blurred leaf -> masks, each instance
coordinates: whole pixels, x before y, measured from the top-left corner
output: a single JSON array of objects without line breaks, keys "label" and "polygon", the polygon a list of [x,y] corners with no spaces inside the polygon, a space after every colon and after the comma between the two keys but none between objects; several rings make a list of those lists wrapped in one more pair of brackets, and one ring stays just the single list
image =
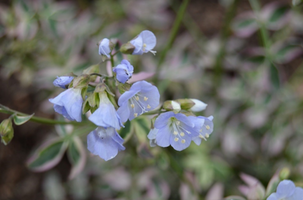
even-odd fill
[{"label": "blurred leaf", "polygon": [[228,196],[230,197],[225,197],[224,200],[246,200],[246,199],[240,196]]},{"label": "blurred leaf", "polygon": [[150,130],[151,125],[150,124],[150,120],[147,119],[147,117],[142,116],[138,118],[137,117],[134,121],[134,129],[140,143],[147,143],[147,136]]},{"label": "blurred leaf", "polygon": [[120,129],[119,133],[121,137],[125,139],[127,135],[131,132],[131,124],[129,120],[124,124],[125,127],[121,129]]},{"label": "blurred leaf", "polygon": [[298,6],[299,4],[303,3],[303,0],[292,0],[292,4],[295,6]]},{"label": "blurred leaf", "polygon": [[41,171],[45,171],[55,166],[61,159],[67,147],[67,144],[63,139],[59,138],[54,138],[54,139],[47,141],[39,147],[29,159],[28,158],[27,164],[30,169],[37,172]]},{"label": "blurred leaf", "polygon": [[14,119],[14,123],[17,125],[21,125],[25,123],[31,119],[34,115],[34,113],[31,115],[25,115],[19,116],[21,115],[15,115],[13,119]]},{"label": "blurred leaf", "polygon": [[249,12],[250,13],[245,13],[236,17],[233,22],[232,24],[232,28],[236,35],[240,37],[248,37],[252,35],[258,28],[258,24],[255,19],[255,17],[253,13]]},{"label": "blurred leaf", "polygon": [[275,23],[281,19],[287,12],[288,11],[288,7],[286,6],[281,6],[279,7],[272,12],[274,13],[271,13],[270,17],[268,22],[271,23]]},{"label": "blurred leaf", "polygon": [[297,45],[286,45],[279,49],[274,55],[275,56],[274,58],[276,62],[284,64],[285,63],[289,62],[298,56],[303,53],[303,48]]},{"label": "blurred leaf", "polygon": [[279,74],[278,70],[274,64],[270,64],[270,79],[272,84],[274,88],[274,89],[278,90],[280,87],[280,81]]},{"label": "blurred leaf", "polygon": [[276,172],[272,178],[270,180],[268,185],[266,189],[265,196],[269,196],[271,193],[275,192],[278,185],[281,180],[280,180],[279,176],[279,172],[280,171]]},{"label": "blurred leaf", "polygon": [[78,175],[83,169],[85,165],[86,160],[86,156],[85,149],[83,145],[81,139],[80,141],[79,137],[74,137],[72,141],[69,144],[68,148],[67,153],[69,160],[72,165],[72,169],[69,176],[69,179],[72,179]]}]

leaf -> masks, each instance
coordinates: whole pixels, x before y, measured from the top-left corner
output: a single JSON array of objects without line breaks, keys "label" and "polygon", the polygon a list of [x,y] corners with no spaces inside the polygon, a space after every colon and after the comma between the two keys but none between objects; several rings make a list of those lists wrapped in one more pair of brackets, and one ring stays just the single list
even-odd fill
[{"label": "leaf", "polygon": [[262,9],[261,13],[266,23],[265,23],[267,27],[268,28],[272,30],[277,30],[283,28],[287,23],[290,19],[289,11],[289,7],[286,5],[280,4],[275,2],[269,4]]},{"label": "leaf", "polygon": [[21,125],[25,123],[31,119],[34,115],[34,113],[31,115],[21,115],[23,116],[19,115],[15,115],[13,119],[14,119],[14,123],[17,125]]},{"label": "leaf", "polygon": [[297,45],[287,45],[280,48],[275,54],[275,58],[274,56],[275,61],[279,63],[284,64],[289,62],[303,53],[303,48]]},{"label": "leaf", "polygon": [[274,64],[271,64],[270,67],[270,79],[273,86],[276,90],[280,88],[280,83],[279,74],[278,70]]},{"label": "leaf", "polygon": [[232,28],[236,35],[240,37],[248,37],[252,35],[258,28],[258,24],[255,19],[254,15],[252,12],[248,12],[238,16],[239,17],[236,17],[232,24]]},{"label": "leaf", "polygon": [[55,138],[45,142],[45,143],[40,146],[28,160],[27,165],[30,169],[34,171],[39,172],[45,171],[55,166],[61,159],[67,147],[67,142],[64,142],[64,140],[60,138]]},{"label": "leaf", "polygon": [[278,185],[281,180],[280,180],[279,176],[279,172],[280,171],[276,172],[272,178],[270,180],[266,189],[265,195],[268,196],[272,193],[275,192]]},{"label": "leaf", "polygon": [[274,11],[270,17],[269,20],[270,23],[274,23],[281,19],[286,13],[288,11],[288,7],[284,6],[280,7],[279,7],[275,10]]},{"label": "leaf", "polygon": [[301,4],[302,2],[303,4],[303,0],[292,0],[292,4],[295,6],[297,6]]},{"label": "leaf", "polygon": [[72,179],[76,177],[83,169],[85,165],[86,160],[86,156],[85,149],[79,137],[74,137],[72,141],[69,145],[67,152],[67,155],[69,160],[72,165],[72,167],[71,171],[69,175],[69,179]]},{"label": "leaf", "polygon": [[230,197],[225,197],[224,200],[246,200],[246,199],[240,196],[228,196]]},{"label": "leaf", "polygon": [[135,132],[137,136],[140,143],[147,143],[147,136],[150,130],[150,119],[149,121],[146,117],[142,116],[143,117],[136,118],[136,120],[134,120],[134,124]]}]

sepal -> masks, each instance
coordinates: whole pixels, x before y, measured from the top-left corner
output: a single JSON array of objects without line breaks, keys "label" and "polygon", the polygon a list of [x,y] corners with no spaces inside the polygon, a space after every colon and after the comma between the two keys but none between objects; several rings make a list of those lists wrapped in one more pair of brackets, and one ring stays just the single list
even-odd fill
[{"label": "sepal", "polygon": [[126,43],[121,45],[120,50],[121,53],[126,54],[132,54],[134,52],[135,48],[136,47],[129,42]]},{"label": "sepal", "polygon": [[168,111],[175,111],[177,112],[181,110],[181,106],[179,102],[171,100],[167,101],[164,102],[162,107],[164,107],[162,108]]}]

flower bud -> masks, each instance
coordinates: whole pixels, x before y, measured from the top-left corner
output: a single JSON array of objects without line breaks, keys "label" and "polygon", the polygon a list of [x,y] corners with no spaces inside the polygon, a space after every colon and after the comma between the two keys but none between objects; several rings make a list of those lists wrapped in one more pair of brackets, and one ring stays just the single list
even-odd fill
[{"label": "flower bud", "polygon": [[176,101],[180,104],[182,109],[184,110],[188,110],[194,112],[199,112],[205,109],[207,105],[208,104],[206,104],[199,100],[195,99],[177,99]]},{"label": "flower bud", "polygon": [[135,50],[135,46],[133,45],[129,42],[128,43],[122,44],[120,48],[120,52],[124,54],[133,54],[134,50]]},{"label": "flower bud", "polygon": [[194,106],[190,108],[190,111],[197,112],[199,112],[205,110],[205,109],[207,106],[208,105],[203,102],[199,100],[195,99],[191,99],[195,104]]},{"label": "flower bud", "polygon": [[180,105],[177,101],[169,100],[170,101],[165,101],[163,105],[163,108],[168,111],[179,111],[181,110],[181,106]]},{"label": "flower bud", "polygon": [[13,129],[12,122],[11,118],[7,119],[6,119],[1,122],[0,126],[0,130],[1,140],[3,144],[7,145],[12,139],[14,135],[14,131]]},{"label": "flower bud", "polygon": [[284,168],[280,171],[279,176],[279,177],[281,180],[288,179],[289,175],[290,175],[290,171],[289,168]]}]

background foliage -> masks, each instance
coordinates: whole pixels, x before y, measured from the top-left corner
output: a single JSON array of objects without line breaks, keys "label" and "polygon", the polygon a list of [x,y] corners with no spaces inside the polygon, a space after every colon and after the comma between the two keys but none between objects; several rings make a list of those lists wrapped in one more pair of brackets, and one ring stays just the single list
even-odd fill
[{"label": "background foliage", "polygon": [[[246,174],[253,176],[265,186],[277,171],[287,167],[290,171],[290,179],[302,186],[303,163],[302,158],[303,127],[302,118],[303,101],[302,78],[302,63],[303,8],[299,1],[244,1],[234,0],[206,1],[138,0],[116,1],[53,1],[49,0],[35,1],[5,1],[0,4],[0,87],[1,94],[0,103],[14,109],[50,118],[55,116],[48,99],[60,92],[51,85],[56,76],[73,73],[77,74],[90,65],[100,62],[96,44],[104,37],[111,38],[117,37],[125,43],[143,30],[152,30],[157,37],[157,55],[147,54],[141,57],[135,56],[128,57],[135,68],[135,72],[145,71],[155,73],[151,81],[159,88],[162,100],[182,98],[197,98],[208,104],[204,116],[214,115],[214,131],[210,138],[199,146],[193,144],[187,149],[179,153],[169,148],[150,148],[146,136],[148,130],[139,119],[121,135],[134,134],[127,144],[127,150],[120,153],[114,160],[107,162],[88,154],[83,171],[72,180],[68,179],[71,168],[68,160],[76,161],[71,153],[75,150],[64,149],[60,164],[48,171],[37,174],[26,169],[26,161],[31,151],[35,150],[40,144],[57,134],[67,134],[73,130],[71,125],[54,127],[30,123],[15,127],[15,138],[8,146],[0,145],[0,199],[170,199],[197,199],[218,200],[230,195],[238,195],[249,199],[246,188],[240,186],[247,182]],[[86,149],[86,134],[89,130],[82,130],[80,137]],[[76,148],[79,142],[77,138],[69,148]],[[1,119],[5,119],[8,115],[0,114]]]}]

